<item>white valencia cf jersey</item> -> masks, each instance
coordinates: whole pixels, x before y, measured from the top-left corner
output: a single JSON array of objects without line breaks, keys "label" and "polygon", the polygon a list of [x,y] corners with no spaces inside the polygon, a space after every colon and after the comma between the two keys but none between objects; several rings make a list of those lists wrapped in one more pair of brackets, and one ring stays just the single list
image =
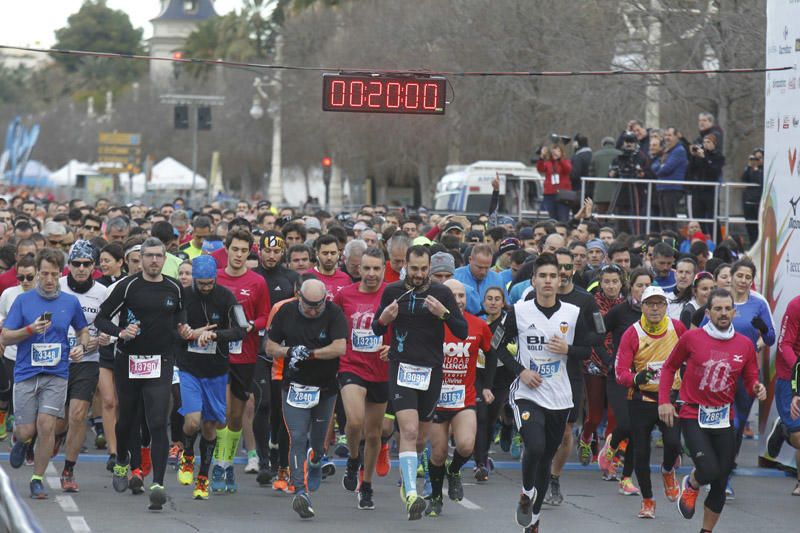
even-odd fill
[{"label": "white valencia cf jersey", "polygon": [[522,383],[518,377],[512,384],[510,392],[512,400],[526,399],[552,411],[573,408],[572,392],[567,372],[567,355],[555,354],[547,349],[546,345],[550,338],[559,337],[564,339],[571,346],[574,339],[576,326],[579,320],[580,308],[572,304],[560,301],[560,306],[550,318],[540,311],[534,300],[516,302],[514,308],[518,331],[517,360],[524,368],[538,372],[543,379],[542,383],[536,388],[531,388]]}]

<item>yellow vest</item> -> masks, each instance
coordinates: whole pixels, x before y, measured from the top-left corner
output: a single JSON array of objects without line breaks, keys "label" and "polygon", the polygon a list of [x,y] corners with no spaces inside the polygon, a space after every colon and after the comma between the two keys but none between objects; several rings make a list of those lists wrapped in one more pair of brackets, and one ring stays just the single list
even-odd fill
[{"label": "yellow vest", "polygon": [[[640,323],[636,322],[634,326],[638,336],[638,349],[633,359],[633,374],[650,369],[657,372],[656,377],[648,383],[637,388],[642,393],[641,400],[656,402],[658,394],[660,373],[662,367],[676,345],[679,338],[671,319],[669,320],[666,333],[658,337],[651,336],[642,328]],[[677,391],[681,385],[680,374],[676,372],[672,389]],[[632,399],[637,386],[635,386],[628,391],[628,399]]]}]

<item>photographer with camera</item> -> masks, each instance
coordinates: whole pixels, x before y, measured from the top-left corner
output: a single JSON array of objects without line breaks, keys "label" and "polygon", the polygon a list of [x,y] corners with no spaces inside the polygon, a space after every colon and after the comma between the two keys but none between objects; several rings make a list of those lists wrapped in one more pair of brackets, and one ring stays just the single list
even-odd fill
[{"label": "photographer with camera", "polygon": [[[609,168],[608,176],[612,178],[619,178],[623,180],[640,179],[645,178],[645,172],[648,167],[648,158],[640,149],[639,142],[634,132],[626,132],[623,136],[622,153],[613,160]],[[614,214],[630,214],[638,216],[645,211],[646,191],[645,186],[628,182],[615,185],[608,211]],[[640,233],[640,220],[631,220],[628,224],[629,230],[633,233]]]},{"label": "photographer with camera", "polygon": [[[690,156],[687,176],[688,180],[695,181],[717,182],[721,181],[723,167],[726,159],[717,148],[719,139],[715,133],[709,133],[702,139],[702,145],[694,144],[690,146]],[[692,209],[691,218],[709,219],[714,216],[714,191],[708,187],[696,187],[690,196]],[[708,222],[702,224],[704,233],[710,234],[713,226]]]},{"label": "photographer with camera", "polygon": [[572,169],[572,163],[563,157],[563,151],[561,146],[557,144],[559,136],[552,133],[551,140],[555,139],[550,147],[542,146],[537,152],[540,158],[536,162],[536,167],[539,173],[544,176],[544,192],[542,202],[542,208],[547,211],[550,217],[561,222],[566,222],[570,216],[570,211],[568,203],[573,200],[558,192],[572,191],[570,176]]},{"label": "photographer with camera", "polygon": [[[757,184],[759,187],[749,187],[744,189],[743,194],[743,212],[746,220],[754,220],[758,219],[761,199],[763,192],[763,166],[764,152],[762,148],[756,148],[748,158],[748,163],[742,175],[741,181],[745,183]],[[754,224],[747,224],[746,226],[751,246],[758,238],[758,225]]]}]

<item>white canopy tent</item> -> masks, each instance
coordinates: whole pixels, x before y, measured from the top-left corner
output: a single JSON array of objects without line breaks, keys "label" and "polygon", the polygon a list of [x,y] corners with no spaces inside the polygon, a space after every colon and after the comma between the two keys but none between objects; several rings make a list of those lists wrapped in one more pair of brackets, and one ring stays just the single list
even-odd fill
[{"label": "white canopy tent", "polygon": [[[192,170],[173,158],[167,157],[153,166],[151,179],[147,184],[147,190],[190,190],[192,187],[193,175]],[[195,178],[195,190],[205,190],[207,186],[207,179],[198,173]],[[144,174],[138,174],[133,177],[135,189],[138,180],[144,178]]]},{"label": "white canopy tent", "polygon": [[76,185],[76,180],[78,175],[93,176],[100,175],[95,165],[91,165],[87,163],[77,161],[73,159],[61,168],[50,174],[49,179],[53,186],[65,186],[72,187]]}]

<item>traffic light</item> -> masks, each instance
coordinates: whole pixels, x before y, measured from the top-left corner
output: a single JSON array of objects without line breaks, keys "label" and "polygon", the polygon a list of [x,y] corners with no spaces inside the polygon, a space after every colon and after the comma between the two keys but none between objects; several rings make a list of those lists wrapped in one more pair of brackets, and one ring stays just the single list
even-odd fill
[{"label": "traffic light", "polygon": [[208,106],[202,106],[197,108],[198,130],[212,130],[212,119],[211,108]]},{"label": "traffic light", "polygon": [[330,157],[326,156],[322,158],[323,180],[325,184],[329,184],[331,179],[332,161]]},{"label": "traffic light", "polygon": [[174,108],[174,129],[189,129],[189,109],[187,105],[176,105]]}]

